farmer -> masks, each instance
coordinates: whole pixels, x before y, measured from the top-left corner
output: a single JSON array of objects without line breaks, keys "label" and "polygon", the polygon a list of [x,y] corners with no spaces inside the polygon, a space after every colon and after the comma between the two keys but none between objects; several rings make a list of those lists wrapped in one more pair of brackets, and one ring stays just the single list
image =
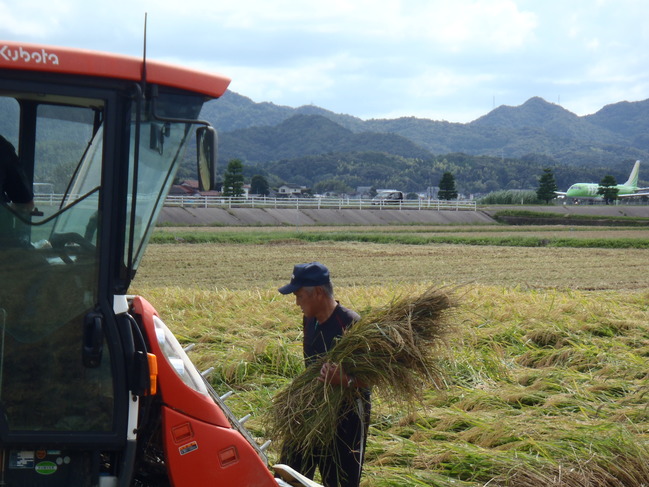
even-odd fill
[{"label": "farmer", "polygon": [[0,135],[0,248],[25,247],[29,241],[28,233],[24,224],[29,217],[30,213],[34,210],[33,193],[27,178],[20,168],[19,159],[12,144]]},{"label": "farmer", "polygon": [[16,209],[20,211],[30,211],[33,207],[33,195],[31,187],[21,170],[19,165],[19,161],[14,148],[12,144],[0,135],[0,202],[5,203],[11,202]]},{"label": "farmer", "polygon": [[[346,404],[339,413],[335,443],[326,452],[318,451],[299,451],[291,444],[283,445],[280,463],[285,463],[312,480],[318,466],[325,487],[357,487],[360,482],[370,411],[370,391],[348,374],[337,364],[325,362],[321,369],[318,379],[331,387],[351,387],[360,388],[362,398],[350,404]],[[278,289],[281,294],[295,294],[296,304],[303,311],[303,349],[306,366],[310,365],[329,350],[345,330],[361,318],[358,314],[340,305],[334,297],[333,287],[328,268],[318,262],[295,265],[290,283]]]}]

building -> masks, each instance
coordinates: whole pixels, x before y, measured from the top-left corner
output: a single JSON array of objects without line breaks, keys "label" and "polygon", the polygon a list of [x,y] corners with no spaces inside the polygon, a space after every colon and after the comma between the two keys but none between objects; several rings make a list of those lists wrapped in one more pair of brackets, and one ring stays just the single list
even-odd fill
[{"label": "building", "polygon": [[277,194],[280,197],[300,197],[303,193],[307,191],[307,187],[298,185],[284,184],[279,187]]}]

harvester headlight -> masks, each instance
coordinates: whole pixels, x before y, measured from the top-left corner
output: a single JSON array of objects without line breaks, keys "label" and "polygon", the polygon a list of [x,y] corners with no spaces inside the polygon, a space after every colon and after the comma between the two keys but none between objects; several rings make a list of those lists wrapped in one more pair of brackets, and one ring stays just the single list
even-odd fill
[{"label": "harvester headlight", "polygon": [[159,317],[154,316],[154,321],[156,337],[161,350],[165,358],[185,384],[202,394],[209,395],[207,388],[199,372],[191,361],[174,335]]}]

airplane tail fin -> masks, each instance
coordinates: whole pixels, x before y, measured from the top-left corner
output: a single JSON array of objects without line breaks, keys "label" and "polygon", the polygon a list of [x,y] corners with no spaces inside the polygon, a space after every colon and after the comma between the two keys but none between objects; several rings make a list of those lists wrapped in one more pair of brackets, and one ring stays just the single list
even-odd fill
[{"label": "airplane tail fin", "polygon": [[637,160],[634,165],[630,175],[629,178],[626,183],[623,183],[627,186],[631,186],[637,188],[638,185],[639,173],[640,160]]}]

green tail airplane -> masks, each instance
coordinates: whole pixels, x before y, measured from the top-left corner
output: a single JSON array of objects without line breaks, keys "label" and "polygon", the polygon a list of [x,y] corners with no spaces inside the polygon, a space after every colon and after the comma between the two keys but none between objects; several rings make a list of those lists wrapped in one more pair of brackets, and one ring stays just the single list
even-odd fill
[{"label": "green tail airplane", "polygon": [[[624,198],[642,196],[649,196],[648,192],[638,192],[649,190],[649,188],[638,188],[638,182],[640,162],[638,159],[634,165],[628,180],[623,184],[619,184],[616,186],[618,190],[618,198]],[[556,192],[557,195],[561,197],[589,199],[602,199],[602,196],[598,194],[599,184],[595,183],[575,183],[565,192]]]}]

